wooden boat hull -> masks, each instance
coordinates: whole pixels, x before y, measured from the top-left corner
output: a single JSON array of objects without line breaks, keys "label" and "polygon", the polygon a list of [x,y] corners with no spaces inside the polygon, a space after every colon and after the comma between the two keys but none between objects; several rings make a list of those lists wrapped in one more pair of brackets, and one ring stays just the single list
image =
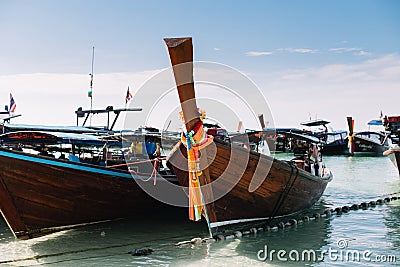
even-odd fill
[{"label": "wooden boat hull", "polygon": [[324,144],[321,150],[322,154],[325,155],[347,155],[349,154],[348,143],[346,142],[344,143],[340,143]]},{"label": "wooden boat hull", "polygon": [[398,170],[400,176],[400,150],[394,150],[389,156],[390,159]]},{"label": "wooden boat hull", "polygon": [[135,182],[130,173],[126,171],[109,169],[102,167],[39,156],[4,149],[0,149],[0,209],[3,216],[16,237],[23,239],[40,236],[52,232],[85,224],[127,217],[138,216],[145,213],[155,213],[159,210],[167,208],[168,206],[152,198]]},{"label": "wooden boat hull", "polygon": [[[214,140],[215,148],[211,146],[205,147],[207,158],[210,181],[201,181],[203,185],[207,183],[215,183],[221,176],[234,177],[240,174],[240,179],[226,195],[207,205],[207,211],[210,222],[210,227],[213,234],[229,229],[233,229],[233,224],[244,223],[260,223],[272,218],[289,215],[309,208],[319,200],[332,176],[324,178],[314,176],[307,172],[294,166],[294,164],[284,161],[279,161],[265,155],[249,151],[243,148],[218,140]],[[212,192],[203,192],[207,200],[224,190],[230,185],[228,179],[212,187]],[[182,154],[186,157],[186,147],[180,143],[174,148],[169,157],[170,162],[177,160]],[[173,166],[179,182],[183,186],[188,186],[188,173],[180,168]],[[249,185],[253,179],[264,179],[261,184],[254,192],[249,192]],[[264,163],[256,171],[257,165],[260,161]],[[239,170],[244,166],[245,171],[241,174]],[[210,155],[216,155],[213,159]],[[271,166],[269,171],[267,165]],[[211,150],[216,148],[216,152]]]},{"label": "wooden boat hull", "polygon": [[359,136],[354,136],[354,152],[355,154],[364,155],[369,156],[367,155],[374,156],[383,156],[383,152],[389,149],[389,147],[384,145],[379,144],[376,142],[363,138],[357,137]]}]

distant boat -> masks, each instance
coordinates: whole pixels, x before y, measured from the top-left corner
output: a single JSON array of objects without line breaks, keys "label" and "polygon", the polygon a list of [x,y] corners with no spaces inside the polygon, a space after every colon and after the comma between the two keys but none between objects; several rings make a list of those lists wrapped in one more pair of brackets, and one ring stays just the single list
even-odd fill
[{"label": "distant boat", "polygon": [[265,141],[267,143],[270,152],[278,153],[281,152],[299,154],[303,154],[304,150],[303,146],[306,146],[306,143],[310,141],[316,143],[321,143],[320,140],[313,136],[308,132],[295,128],[265,128],[262,130],[255,130],[247,131],[246,133],[249,137],[249,138],[255,142]]},{"label": "distant boat", "polygon": [[389,149],[391,143],[390,138],[386,135],[382,133],[378,132],[366,131],[358,132],[354,134],[354,153],[366,155],[381,156],[383,152]]},{"label": "distant boat", "polygon": [[[238,142],[237,138],[229,142],[214,138],[211,144],[200,150],[201,157],[200,161],[207,166],[200,164],[201,174],[196,170],[196,179],[190,181],[194,170],[192,164],[191,174],[179,166],[172,166],[175,172],[180,184],[186,186],[193,182],[199,182],[203,187],[201,188],[202,200],[207,201],[203,215],[208,221],[212,234],[216,234],[226,230],[231,230],[239,224],[260,224],[272,218],[289,215],[308,209],[319,200],[329,182],[333,179],[331,172],[316,157],[314,163],[308,156],[291,161],[281,161],[254,151],[250,150],[251,144]],[[190,132],[202,124],[198,114],[194,91],[192,62],[193,58],[191,38],[176,38],[172,39],[165,39],[173,67],[184,118],[194,118],[185,122],[187,132]],[[179,142],[169,156],[169,162],[187,163],[188,151],[184,144]],[[233,187],[218,200],[213,197],[220,192],[224,192],[227,187]],[[187,69],[182,70],[179,63],[189,63]],[[195,188],[189,186],[189,192],[197,192]],[[180,81],[189,81],[183,85],[179,84]],[[189,195],[190,200],[197,197]],[[217,186],[208,189],[213,184]],[[237,183],[232,182],[237,179]],[[195,208],[199,207],[195,204]]]},{"label": "distant boat", "polygon": [[275,148],[275,152],[293,152],[295,149],[296,138],[293,138],[292,134],[299,134],[303,135],[305,133],[301,130],[296,128],[277,128],[273,129],[265,129],[265,131],[273,133],[275,133],[275,141],[274,146],[269,146]]},{"label": "distant boat", "polygon": [[322,154],[325,155],[345,155],[349,154],[348,147],[348,139],[346,138],[348,134],[347,131],[343,130],[336,130],[338,131],[334,131],[326,133],[323,140],[324,142],[322,149]]},{"label": "distant boat", "polygon": [[[349,150],[350,154],[355,154],[367,156],[382,156],[384,151],[388,150],[392,144],[392,140],[389,134],[385,132],[365,131],[357,132],[353,134],[353,127],[354,122],[351,117],[348,117],[349,133]],[[378,124],[377,120],[369,121],[369,125],[382,125],[382,123]]]},{"label": "distant boat", "polygon": [[[157,148],[154,143],[155,135],[150,135],[148,141],[146,134],[130,133],[130,137],[125,142],[133,142],[129,151],[121,151],[123,139],[120,135],[107,135],[93,134],[89,129],[87,133],[81,133],[81,129],[71,128],[55,129],[44,127],[24,127],[24,131],[10,131],[0,136],[0,141],[2,145],[0,149],[0,209],[3,216],[14,235],[18,238],[23,239],[36,237],[57,231],[100,222],[133,216],[138,218],[147,214],[153,215],[172,207],[155,199],[146,193],[139,185],[161,188],[168,183],[177,183],[176,177],[161,165],[161,159],[156,157],[150,161],[148,155],[155,152]],[[163,174],[163,178],[157,177],[157,173]],[[42,131],[46,129],[55,131]]]},{"label": "distant boat", "polygon": [[312,135],[318,138],[322,141],[322,155],[345,155],[349,153],[348,146],[347,131],[343,130],[332,131],[328,131],[326,125],[331,122],[325,120],[319,119],[315,120],[311,120],[306,122],[302,122],[301,125],[309,127],[314,127],[323,126],[324,129],[317,131],[312,132]]},{"label": "distant boat", "polygon": [[[292,147],[292,151],[295,156],[298,155],[305,155],[309,154],[309,143],[318,144],[320,148],[323,144],[320,139],[317,138],[311,135],[306,134],[290,133],[286,133],[287,137],[291,138],[291,142],[293,143]],[[322,157],[322,152],[321,155]]]}]

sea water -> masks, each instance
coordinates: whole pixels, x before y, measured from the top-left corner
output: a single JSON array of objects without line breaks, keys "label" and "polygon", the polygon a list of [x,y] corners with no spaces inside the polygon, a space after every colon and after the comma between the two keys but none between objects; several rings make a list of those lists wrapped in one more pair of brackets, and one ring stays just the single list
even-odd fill
[{"label": "sea water", "polygon": [[[198,237],[208,237],[207,226],[203,223],[188,222],[186,210],[180,215],[173,218],[167,215],[162,219],[154,220],[147,218],[138,218],[134,220],[122,220],[65,231],[30,240],[15,240],[4,221],[0,219],[0,266],[34,266],[38,265],[61,266],[281,266],[400,266],[400,199],[385,204],[313,220],[283,229],[257,233],[249,236],[207,244],[203,243],[175,246],[176,243]],[[384,198],[387,194],[400,191],[400,180],[397,170],[387,157],[360,157],[332,156],[323,158],[326,164],[332,171],[334,178],[327,188],[322,198],[311,210],[306,212],[310,215],[327,209]],[[152,248],[154,253],[144,256],[133,256],[127,253],[135,248]],[[280,154],[277,158],[287,158],[287,154]]]}]

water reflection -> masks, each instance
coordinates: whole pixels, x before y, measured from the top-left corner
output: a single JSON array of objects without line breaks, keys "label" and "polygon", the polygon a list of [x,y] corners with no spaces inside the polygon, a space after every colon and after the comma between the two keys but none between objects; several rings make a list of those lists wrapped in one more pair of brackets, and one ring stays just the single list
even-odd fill
[{"label": "water reflection", "polygon": [[388,205],[388,208],[384,215],[385,222],[384,222],[387,229],[386,234],[386,238],[391,247],[395,250],[399,250],[400,248],[400,206],[398,202],[395,202]]}]

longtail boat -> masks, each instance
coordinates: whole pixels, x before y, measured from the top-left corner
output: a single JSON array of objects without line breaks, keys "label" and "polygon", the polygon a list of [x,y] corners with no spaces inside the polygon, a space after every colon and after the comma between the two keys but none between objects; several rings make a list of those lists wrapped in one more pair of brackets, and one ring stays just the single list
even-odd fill
[{"label": "longtail boat", "polygon": [[400,176],[400,147],[399,145],[395,145],[397,146],[394,146],[384,152],[383,153],[384,156],[389,156],[390,159],[393,163],[394,165],[398,170]]},{"label": "longtail boat", "polygon": [[354,133],[354,121],[351,117],[347,117],[348,124],[349,128],[349,138],[348,136],[349,144],[349,153],[353,155],[376,156],[382,156],[384,151],[388,150],[392,144],[392,140],[389,133],[384,132],[366,131],[362,131]]},{"label": "longtail boat", "polygon": [[[333,175],[320,161],[313,145],[314,162],[307,156],[290,161],[281,161],[254,151],[234,140],[226,141],[209,137],[203,133],[201,116],[198,111],[195,95],[193,76],[193,51],[191,38],[173,38],[165,40],[169,53],[182,109],[186,132],[182,137],[182,141],[178,143],[168,157],[180,184],[184,186],[189,186],[189,215],[192,220],[199,220],[199,213],[208,221],[212,235],[225,230],[230,230],[242,223],[259,224],[273,218],[295,214],[311,207],[319,200],[328,184],[332,179]],[[186,164],[187,168],[182,167]]]},{"label": "longtail boat", "polygon": [[389,132],[393,142],[394,143],[389,150],[388,150],[382,153],[386,156],[388,155],[391,160],[400,173],[400,116],[385,116],[382,121],[386,131]]},{"label": "longtail boat", "polygon": [[318,138],[323,142],[322,153],[324,155],[345,155],[349,153],[347,135],[347,131],[344,130],[328,131],[327,125],[331,122],[321,119],[315,119],[317,120],[312,120],[300,123],[302,125],[308,127],[318,127],[322,126],[324,128],[312,131],[312,135]]},{"label": "longtail boat", "polygon": [[[161,158],[149,159],[148,154],[156,151],[156,145],[152,146],[155,151],[149,151],[147,144],[146,136],[140,136],[129,133],[129,137],[136,149],[140,146],[139,151],[122,151],[122,141],[124,137],[118,136],[93,134],[89,129],[65,128],[66,132],[49,127],[30,127],[22,126],[24,131],[10,132],[0,135],[0,141],[2,145],[0,149],[0,211],[15,237],[22,239],[32,238],[58,231],[106,221],[130,217],[151,216],[172,208],[148,195],[142,188],[150,188],[149,190],[161,190],[165,184],[173,183],[177,184],[175,176],[168,172],[166,168],[161,167]],[[152,142],[157,137],[151,136]],[[159,174],[164,175],[161,180]]]},{"label": "longtail boat", "polygon": [[325,142],[322,149],[322,154],[325,155],[346,155],[349,153],[348,146],[347,131],[343,130],[337,130],[335,131],[329,132],[324,135],[324,142]]}]

